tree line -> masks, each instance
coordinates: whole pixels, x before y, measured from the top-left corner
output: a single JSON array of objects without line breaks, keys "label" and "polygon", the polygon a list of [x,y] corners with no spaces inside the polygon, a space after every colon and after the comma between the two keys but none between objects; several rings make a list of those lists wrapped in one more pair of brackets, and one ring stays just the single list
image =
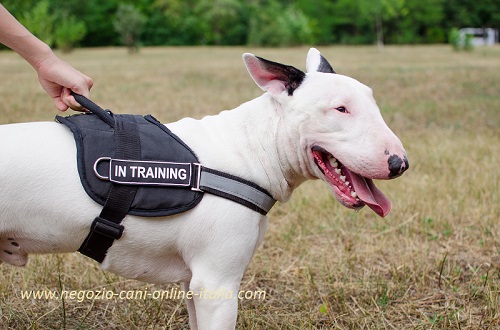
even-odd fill
[{"label": "tree line", "polygon": [[255,0],[104,0],[8,0],[0,2],[32,32],[51,46],[69,50],[73,47],[111,46],[125,44],[131,47],[157,45],[230,45],[285,46],[305,44],[372,44],[376,43],[397,44],[442,43],[448,41],[448,32],[454,28],[467,27],[500,27],[500,0]]}]

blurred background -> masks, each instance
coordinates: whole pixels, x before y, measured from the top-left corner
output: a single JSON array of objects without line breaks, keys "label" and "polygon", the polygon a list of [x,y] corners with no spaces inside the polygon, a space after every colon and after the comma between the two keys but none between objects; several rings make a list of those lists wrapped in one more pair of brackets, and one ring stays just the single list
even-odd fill
[{"label": "blurred background", "polygon": [[[93,0],[8,0],[1,3],[32,32],[49,45],[68,51],[75,47],[83,47],[129,45],[131,52],[139,46],[182,45],[240,45],[263,46],[291,46],[303,44],[325,45],[334,44],[417,44],[445,43],[457,38],[458,28],[500,28],[500,1],[496,0],[286,0],[139,0],[130,1],[110,0],[105,1]],[[464,33],[474,36],[498,41],[498,31],[470,31]]]}]

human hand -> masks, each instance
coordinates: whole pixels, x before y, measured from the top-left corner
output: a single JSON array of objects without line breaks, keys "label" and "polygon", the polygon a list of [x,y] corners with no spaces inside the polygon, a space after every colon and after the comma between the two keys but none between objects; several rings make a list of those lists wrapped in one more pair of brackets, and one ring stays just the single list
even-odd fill
[{"label": "human hand", "polygon": [[54,101],[57,108],[62,111],[65,111],[69,108],[79,111],[86,111],[74,98],[71,94],[71,90],[88,98],[90,97],[90,90],[93,85],[92,79],[75,69],[71,66],[54,55],[48,59],[38,64],[35,68],[37,72],[39,81],[42,87]]}]

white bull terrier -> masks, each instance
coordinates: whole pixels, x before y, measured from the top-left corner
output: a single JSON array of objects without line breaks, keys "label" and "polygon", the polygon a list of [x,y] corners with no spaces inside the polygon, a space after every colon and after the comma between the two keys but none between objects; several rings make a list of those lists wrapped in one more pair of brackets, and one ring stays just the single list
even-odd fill
[{"label": "white bull terrier", "polygon": [[[336,199],[345,207],[358,209],[366,205],[382,217],[390,211],[390,200],[373,184],[372,179],[393,179],[409,168],[406,154],[401,142],[384,122],[370,89],[356,80],[336,73],[320,53],[312,47],[307,56],[307,74],[293,67],[269,61],[247,53],[242,57],[251,76],[264,94],[232,110],[198,120],[187,118],[165,125],[186,143],[198,156],[202,165],[246,179],[267,190],[274,199],[281,202],[287,201],[295,188],[308,179],[321,179],[329,185]],[[122,237],[112,243],[100,268],[124,277],[152,283],[182,282],[185,289],[193,292],[193,299],[186,299],[191,329],[233,329],[236,323],[238,301],[234,299],[209,300],[197,295],[202,290],[238,292],[242,276],[255,251],[262,241],[268,224],[268,217],[235,202],[206,193],[197,206],[186,212],[161,218],[155,218],[127,215],[122,223],[125,229]],[[30,253],[67,253],[77,251],[89,232],[89,225],[103,207],[88,196],[82,187],[77,169],[75,143],[69,128],[54,122],[40,122],[5,125],[0,127],[0,261],[24,267]]]}]

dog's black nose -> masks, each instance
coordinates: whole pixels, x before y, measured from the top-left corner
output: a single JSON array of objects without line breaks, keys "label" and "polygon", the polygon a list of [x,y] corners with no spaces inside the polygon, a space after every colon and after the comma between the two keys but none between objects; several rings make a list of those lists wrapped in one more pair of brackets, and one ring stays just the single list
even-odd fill
[{"label": "dog's black nose", "polygon": [[409,168],[409,163],[406,154],[403,159],[396,155],[391,155],[388,160],[388,165],[390,173],[389,174],[389,178],[394,178],[400,175]]}]

